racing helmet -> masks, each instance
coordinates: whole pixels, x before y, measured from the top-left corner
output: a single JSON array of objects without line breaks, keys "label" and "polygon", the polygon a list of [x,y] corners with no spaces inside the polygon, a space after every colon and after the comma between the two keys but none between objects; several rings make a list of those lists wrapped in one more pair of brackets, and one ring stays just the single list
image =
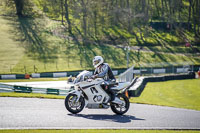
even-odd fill
[{"label": "racing helmet", "polygon": [[95,56],[93,60],[93,66],[96,68],[104,62],[104,59],[100,56]]}]

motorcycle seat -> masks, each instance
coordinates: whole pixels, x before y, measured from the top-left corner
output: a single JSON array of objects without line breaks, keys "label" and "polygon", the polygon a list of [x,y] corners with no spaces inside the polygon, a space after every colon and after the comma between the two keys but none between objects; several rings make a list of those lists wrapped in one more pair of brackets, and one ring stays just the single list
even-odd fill
[{"label": "motorcycle seat", "polygon": [[111,90],[120,90],[124,88],[129,86],[130,84],[130,82],[120,82],[115,85],[111,87]]}]

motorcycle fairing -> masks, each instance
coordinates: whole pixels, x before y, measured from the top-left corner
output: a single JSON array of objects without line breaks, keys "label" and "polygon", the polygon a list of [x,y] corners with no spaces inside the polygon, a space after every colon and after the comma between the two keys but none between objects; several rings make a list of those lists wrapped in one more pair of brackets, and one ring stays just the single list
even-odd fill
[{"label": "motorcycle fairing", "polygon": [[101,86],[101,83],[105,80],[99,79],[95,79],[97,80],[94,80],[90,82],[85,82],[87,81],[82,82],[82,84],[80,84],[80,87],[87,96],[88,98],[88,103],[92,104],[96,104],[103,103],[104,98],[105,99],[109,99],[109,97],[107,93],[105,92]]}]

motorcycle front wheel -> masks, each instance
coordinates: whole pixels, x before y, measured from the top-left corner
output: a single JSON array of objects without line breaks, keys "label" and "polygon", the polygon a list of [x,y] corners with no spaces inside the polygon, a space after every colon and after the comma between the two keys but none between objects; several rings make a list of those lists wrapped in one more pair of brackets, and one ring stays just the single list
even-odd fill
[{"label": "motorcycle front wheel", "polygon": [[125,104],[120,105],[118,104],[113,104],[112,102],[111,106],[111,110],[115,113],[119,115],[122,115],[128,111],[130,104],[129,100],[125,95],[121,94],[117,96],[120,100],[124,101]]},{"label": "motorcycle front wheel", "polygon": [[65,106],[68,111],[74,114],[76,114],[82,111],[85,105],[85,101],[83,97],[81,96],[78,102],[77,101],[77,97],[78,99],[77,95],[73,94],[69,94],[65,99]]}]

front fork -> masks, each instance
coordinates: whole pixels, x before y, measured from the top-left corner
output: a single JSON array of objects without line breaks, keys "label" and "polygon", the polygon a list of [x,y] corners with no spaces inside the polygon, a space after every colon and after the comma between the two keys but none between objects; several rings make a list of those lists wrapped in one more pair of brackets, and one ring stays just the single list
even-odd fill
[{"label": "front fork", "polygon": [[77,103],[79,101],[81,94],[82,96],[82,91],[78,90],[75,90],[71,91],[69,94],[68,92],[68,96],[70,94],[75,94],[77,96],[76,101]]},{"label": "front fork", "polygon": [[[72,91],[68,94],[73,94],[77,95],[76,102],[75,100],[76,103],[79,102],[80,97],[84,94],[83,93],[81,90],[74,90]],[[84,98],[85,102],[85,106],[87,106],[88,102],[89,101]],[[83,95],[83,97],[84,97],[84,96]]]}]

